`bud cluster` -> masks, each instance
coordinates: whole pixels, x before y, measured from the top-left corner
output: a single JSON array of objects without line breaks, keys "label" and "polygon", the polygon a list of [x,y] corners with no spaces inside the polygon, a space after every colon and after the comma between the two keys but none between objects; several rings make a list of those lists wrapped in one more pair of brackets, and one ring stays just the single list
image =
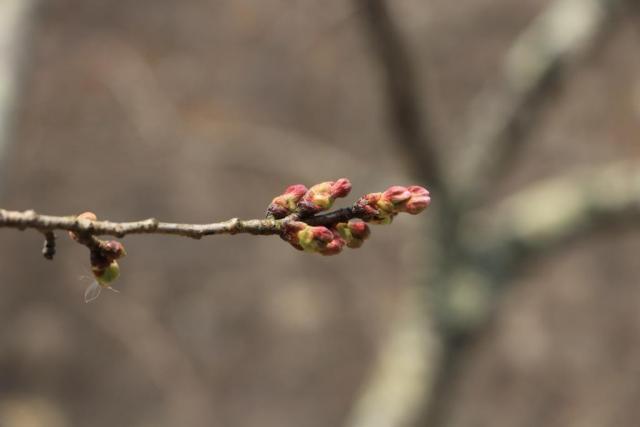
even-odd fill
[{"label": "bud cluster", "polygon": [[[90,260],[92,272],[99,285],[103,287],[109,287],[111,283],[117,279],[120,273],[120,269],[117,260],[126,255],[123,244],[115,240],[108,241],[96,240],[96,244],[91,246]],[[77,218],[92,221],[96,221],[97,217],[95,213],[89,211],[78,214]],[[76,241],[80,241],[79,236],[73,232],[69,232],[69,236]]]},{"label": "bud cluster", "polygon": [[366,215],[370,217],[372,222],[382,224],[389,224],[398,213],[404,212],[415,215],[421,212],[429,206],[431,201],[429,192],[425,188],[418,186],[411,186],[407,187],[399,186],[393,186],[381,193],[371,193],[364,196],[356,202],[356,206],[363,211]]},{"label": "bud cluster", "polygon": [[316,226],[312,226],[300,221],[293,221],[285,224],[282,238],[297,249],[309,252],[319,253],[323,255],[335,255],[340,253],[345,245],[350,248],[359,248],[370,233],[368,226],[364,221],[357,219],[352,219],[347,222],[337,223],[334,227]]},{"label": "bud cluster", "polygon": [[284,193],[274,198],[267,211],[267,216],[273,219],[281,219],[293,214],[298,214],[283,224],[281,237],[297,249],[327,255],[334,255],[340,253],[345,245],[350,248],[359,248],[370,235],[370,230],[367,222],[382,224],[389,224],[395,215],[404,212],[414,215],[419,213],[428,207],[431,201],[429,193],[425,188],[418,186],[392,186],[384,192],[367,194],[359,199],[348,212],[351,217],[345,222],[345,215],[336,216],[336,221],[325,225],[312,226],[306,223],[315,215],[331,208],[335,199],[347,196],[352,188],[348,179],[342,178],[336,181],[329,181],[317,184],[308,189],[302,184],[289,186]]}]

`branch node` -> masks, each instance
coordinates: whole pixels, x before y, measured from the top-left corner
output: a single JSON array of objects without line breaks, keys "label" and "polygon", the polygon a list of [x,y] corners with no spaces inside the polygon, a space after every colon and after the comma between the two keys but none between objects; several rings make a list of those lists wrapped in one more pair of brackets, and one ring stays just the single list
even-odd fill
[{"label": "branch node", "polygon": [[235,234],[241,231],[242,231],[242,225],[240,220],[236,217],[229,220],[228,229],[230,230],[230,234]]}]

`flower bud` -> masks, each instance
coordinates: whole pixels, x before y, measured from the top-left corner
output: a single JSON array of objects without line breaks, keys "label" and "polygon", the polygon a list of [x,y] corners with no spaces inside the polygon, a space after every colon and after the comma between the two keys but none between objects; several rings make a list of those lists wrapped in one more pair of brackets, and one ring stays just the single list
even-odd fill
[{"label": "flower bud", "polygon": [[405,211],[410,214],[414,215],[420,213],[429,206],[431,202],[430,195],[428,190],[420,186],[409,186],[408,190],[411,194],[411,198],[407,201],[404,207]]},{"label": "flower bud", "polygon": [[345,244],[345,242],[341,237],[338,232],[332,231],[333,238],[324,248],[319,250],[322,255],[327,256],[336,255],[340,253]]},{"label": "flower bud", "polygon": [[406,201],[411,198],[411,194],[407,188],[402,186],[392,186],[385,191],[380,198],[390,201],[393,205],[397,205]]},{"label": "flower bud", "polygon": [[297,233],[299,245],[306,251],[311,252],[318,252],[326,248],[327,244],[334,240],[334,235],[329,229],[323,226],[308,226]]},{"label": "flower bud", "polygon": [[370,193],[361,198],[355,205],[369,217],[370,221],[379,224],[386,224],[390,223],[395,215],[401,212],[406,212],[411,214],[415,214],[419,213],[428,207],[431,201],[428,190],[419,186],[402,187],[404,186],[392,186],[383,193]]},{"label": "flower bud", "polygon": [[292,221],[285,224],[280,237],[289,243],[295,248],[299,250],[304,250],[299,242],[298,233],[299,232],[309,226],[302,222]]},{"label": "flower bud", "polygon": [[350,192],[352,187],[350,181],[345,178],[340,178],[331,185],[330,193],[333,199],[346,197]]},{"label": "flower bud", "polygon": [[308,190],[303,184],[297,184],[287,187],[284,193],[274,198],[269,206],[267,210],[267,215],[278,219],[283,218],[296,210],[298,203],[302,197]]},{"label": "flower bud", "polygon": [[368,226],[364,221],[357,219],[352,219],[347,223],[341,223],[337,224],[336,229],[349,248],[358,248],[363,245],[364,240],[368,238],[370,234],[370,230]]},{"label": "flower bud", "polygon": [[115,281],[119,277],[120,269],[118,264],[115,260],[105,267],[92,266],[92,272],[98,283],[103,287],[109,287],[111,283]]},{"label": "flower bud", "polygon": [[384,193],[368,193],[356,202],[356,207],[365,213],[368,218],[368,221],[379,224],[388,224],[392,222],[393,217],[397,213],[394,206],[389,197],[383,197]]},{"label": "flower bud", "polygon": [[111,241],[103,242],[100,247],[101,255],[110,260],[115,260],[120,258],[126,255],[126,252],[123,245],[118,241],[113,240]]},{"label": "flower bud", "polygon": [[344,197],[351,191],[351,183],[347,178],[342,178],[337,181],[329,181],[320,183],[312,186],[302,198],[298,206],[299,212],[305,215],[315,214],[322,211],[330,209],[336,198]]},{"label": "flower bud", "polygon": [[374,217],[378,213],[377,204],[381,197],[382,193],[369,193],[359,199],[356,203],[356,207],[362,211],[368,216]]}]

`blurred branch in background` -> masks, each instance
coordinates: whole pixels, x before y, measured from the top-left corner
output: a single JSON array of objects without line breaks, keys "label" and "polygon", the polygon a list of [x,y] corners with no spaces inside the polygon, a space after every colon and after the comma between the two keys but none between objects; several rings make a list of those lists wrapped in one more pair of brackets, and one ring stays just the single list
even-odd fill
[{"label": "blurred branch in background", "polygon": [[[16,107],[17,94],[21,77],[20,69],[25,57],[26,46],[32,12],[35,4],[35,0],[5,0],[0,3],[0,168],[4,166],[4,161],[11,137],[11,124],[13,113]],[[0,184],[0,195],[3,189]]]},{"label": "blurred branch in background", "polygon": [[[437,201],[432,212],[433,222],[442,226],[437,230],[439,253],[452,254],[456,251],[447,244],[455,242],[452,235],[457,227],[456,209],[451,205],[452,201],[447,185],[449,180],[444,175],[443,163],[436,149],[436,144],[424,102],[421,96],[420,85],[408,47],[403,39],[400,28],[394,20],[385,0],[356,0],[357,7],[362,11],[363,23],[371,43],[372,53],[380,65],[384,80],[385,95],[390,117],[390,123],[404,158],[413,176],[429,184]],[[396,318],[389,328],[388,337],[382,346],[376,365],[353,408],[346,425],[352,427],[381,427],[410,425],[430,394],[431,385],[437,375],[433,368],[438,366],[439,344],[432,326],[424,285],[417,282],[404,291],[398,303]]]},{"label": "blurred branch in background", "polygon": [[[490,225],[481,232],[471,224],[465,234],[470,246],[477,245],[477,241],[490,241],[496,252],[504,251],[503,259],[510,255],[512,268],[516,268],[526,259],[539,255],[546,255],[574,240],[608,227],[640,223],[640,165],[636,161],[609,165],[572,173],[536,184],[503,201],[483,222]],[[482,250],[476,246],[476,251]],[[484,238],[477,235],[484,234]]]},{"label": "blurred branch in background", "polygon": [[640,164],[629,161],[572,173],[535,184],[506,199],[497,206],[478,214],[470,214],[465,217],[463,244],[468,257],[440,284],[446,288],[446,297],[438,298],[439,323],[445,327],[441,332],[444,343],[443,365],[438,372],[439,378],[425,417],[427,426],[446,426],[450,415],[448,407],[455,397],[454,385],[459,365],[466,350],[481,337],[498,301],[522,266],[542,255],[548,255],[564,248],[570,243],[592,234],[608,229],[640,224]]},{"label": "blurred branch in background", "polygon": [[[434,231],[429,240],[435,257],[425,284],[429,292],[417,286],[407,290],[398,307],[398,318],[391,327],[375,368],[347,423],[349,427],[406,426],[419,425],[436,426],[447,425],[448,407],[453,396],[452,387],[465,351],[481,333],[516,268],[538,254],[596,230],[602,225],[640,216],[638,175],[631,166],[616,165],[604,170],[558,178],[510,199],[498,211],[488,208],[482,220],[472,212],[474,195],[481,194],[506,170],[534,124],[533,118],[549,97],[552,84],[570,61],[590,47],[605,28],[618,1],[614,0],[557,0],[549,5],[516,40],[506,55],[500,83],[483,93],[476,102],[466,129],[462,158],[451,163],[460,166],[451,182],[439,174],[434,178],[445,181],[436,188],[452,188],[455,194],[432,212]],[[386,70],[388,99],[392,107],[393,125],[407,154],[414,162],[413,169],[440,171],[448,168],[433,152],[433,139],[426,137],[428,120],[419,109],[426,103],[419,98],[418,84],[413,78],[408,55],[384,1],[360,2],[365,11],[366,28],[375,43],[374,52]],[[490,223],[497,224],[492,234],[478,232]],[[436,197],[435,209],[443,201]],[[401,118],[408,110],[409,118]]]},{"label": "blurred branch in background", "polygon": [[400,30],[391,18],[387,5],[384,0],[357,0],[358,5],[364,16],[364,21],[374,53],[381,65],[385,80],[387,101],[392,126],[398,137],[398,142],[404,149],[404,156],[415,177],[428,183],[440,200],[447,181],[443,175],[443,170],[436,151],[434,138],[426,112],[426,107],[420,98],[419,81],[415,73],[408,48],[402,39]]},{"label": "blurred branch in background", "polygon": [[535,126],[537,114],[552,94],[553,87],[571,61],[590,47],[610,19],[615,7],[621,0],[557,0],[548,6],[516,40],[505,56],[499,83],[482,93],[473,103],[462,146],[466,153],[461,158],[455,175],[457,187],[462,187],[461,197],[467,200],[475,194],[483,194],[487,188],[507,170],[519,148],[527,139],[527,133]]}]

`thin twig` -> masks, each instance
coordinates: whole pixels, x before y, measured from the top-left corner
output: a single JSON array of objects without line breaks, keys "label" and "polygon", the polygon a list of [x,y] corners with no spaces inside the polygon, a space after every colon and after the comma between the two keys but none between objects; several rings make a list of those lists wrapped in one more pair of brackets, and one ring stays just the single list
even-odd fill
[{"label": "thin twig", "polygon": [[354,218],[369,219],[369,215],[353,207],[349,207],[304,218],[292,215],[282,219],[258,219],[242,220],[235,218],[220,222],[205,224],[186,224],[161,222],[153,218],[130,222],[94,221],[73,216],[54,216],[37,214],[34,210],[20,211],[12,211],[0,209],[0,228],[33,229],[43,232],[58,230],[64,230],[76,233],[80,236],[86,235],[95,236],[108,235],[120,238],[130,234],[156,234],[173,235],[199,239],[205,236],[224,234],[279,235],[285,224],[290,221],[299,220],[313,226],[321,225],[330,226]]}]

